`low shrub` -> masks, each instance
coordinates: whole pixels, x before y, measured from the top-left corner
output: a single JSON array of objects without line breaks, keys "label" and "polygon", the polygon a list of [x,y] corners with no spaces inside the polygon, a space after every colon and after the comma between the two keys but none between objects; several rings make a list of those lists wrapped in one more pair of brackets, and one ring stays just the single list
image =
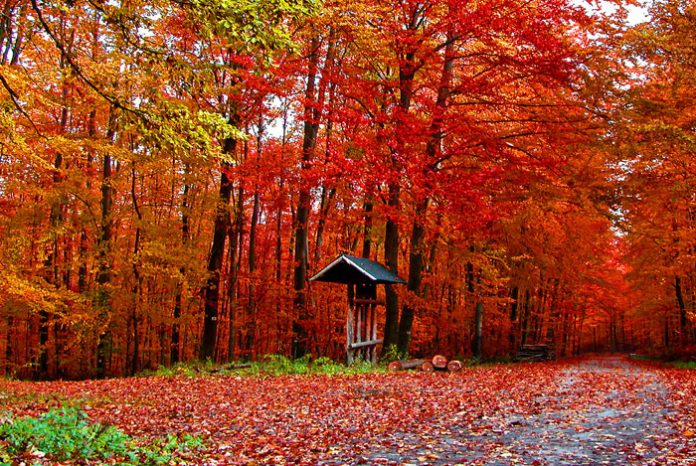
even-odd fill
[{"label": "low shrub", "polygon": [[189,436],[180,438],[170,435],[166,439],[143,446],[138,444],[133,438],[115,427],[97,423],[90,423],[86,414],[76,407],[66,406],[51,410],[37,417],[26,417],[13,420],[8,418],[0,426],[0,464],[6,465],[23,463],[32,464],[50,464],[56,461],[106,461],[124,465],[136,464],[155,465],[176,463],[181,455],[203,447],[202,439]]}]

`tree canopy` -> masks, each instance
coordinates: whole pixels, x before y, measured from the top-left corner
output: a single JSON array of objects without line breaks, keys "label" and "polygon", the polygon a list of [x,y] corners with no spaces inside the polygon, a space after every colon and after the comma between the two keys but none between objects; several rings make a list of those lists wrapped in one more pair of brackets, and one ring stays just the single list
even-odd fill
[{"label": "tree canopy", "polygon": [[374,259],[408,280],[407,286],[386,286],[379,316],[384,355],[439,354],[485,357],[512,356],[523,344],[550,344],[561,357],[587,350],[689,351],[696,342],[694,310],[696,306],[694,198],[694,31],[696,10],[690,1],[654,1],[647,21],[632,26],[626,19],[628,0],[604,9],[585,8],[570,0],[510,1],[368,1],[201,0],[189,1],[6,0],[0,8],[0,369],[26,377],[79,377],[125,374],[189,359],[233,360],[271,354],[328,356],[340,360],[345,354],[345,289],[306,280],[341,253]]}]

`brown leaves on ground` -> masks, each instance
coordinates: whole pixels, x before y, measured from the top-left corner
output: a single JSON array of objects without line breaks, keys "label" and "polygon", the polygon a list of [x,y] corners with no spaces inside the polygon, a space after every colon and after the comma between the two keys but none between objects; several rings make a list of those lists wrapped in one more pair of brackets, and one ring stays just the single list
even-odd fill
[{"label": "brown leaves on ground", "polygon": [[[93,421],[115,425],[133,436],[156,439],[169,433],[201,435],[207,440],[208,450],[199,458],[200,464],[247,464],[251,463],[300,464],[355,462],[364,457],[377,462],[373,452],[411,451],[415,462],[447,464],[439,450],[399,444],[418,442],[442,443],[447,435],[459,435],[459,450],[466,449],[466,435],[480,443],[486,435],[500,435],[509,448],[517,439],[531,444],[539,426],[524,430],[525,419],[537,419],[539,424],[558,422],[572,423],[582,431],[593,424],[581,420],[590,416],[591,406],[600,404],[612,409],[626,408],[640,402],[635,396],[655,384],[667,385],[674,404],[670,419],[684,442],[692,442],[695,411],[691,402],[696,394],[696,373],[688,371],[649,371],[648,380],[636,379],[630,372],[624,375],[580,370],[566,364],[546,364],[505,365],[468,369],[458,373],[398,373],[351,376],[286,376],[263,378],[223,376],[193,378],[179,377],[149,377],[95,381],[31,383],[2,381],[0,387],[4,410],[15,416],[37,414],[67,399],[77,399]],[[547,413],[577,413],[577,420],[548,417]],[[503,457],[508,454],[496,447],[488,452]]]}]

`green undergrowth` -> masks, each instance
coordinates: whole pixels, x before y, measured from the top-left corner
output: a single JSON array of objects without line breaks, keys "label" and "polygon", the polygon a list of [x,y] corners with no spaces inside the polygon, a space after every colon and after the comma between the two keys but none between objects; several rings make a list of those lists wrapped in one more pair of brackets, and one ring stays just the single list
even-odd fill
[{"label": "green undergrowth", "polygon": [[215,364],[209,361],[202,362],[198,361],[177,364],[170,367],[161,367],[154,371],[144,371],[138,375],[143,376],[184,376],[195,377],[203,375],[218,374],[242,376],[271,376],[294,375],[351,375],[369,373],[383,372],[387,369],[385,365],[374,366],[367,362],[358,361],[349,366],[334,361],[329,358],[321,357],[313,359],[307,356],[293,360],[282,355],[265,355],[259,361],[245,362],[238,362],[226,364]]},{"label": "green undergrowth", "polygon": [[672,363],[673,367],[679,368],[682,369],[696,369],[696,361],[676,361]]},{"label": "green undergrowth", "polygon": [[690,353],[685,359],[683,355],[677,355],[677,356],[670,354],[657,356],[649,355],[632,354],[628,356],[632,360],[658,364],[663,366],[672,367],[680,369],[696,369],[696,361]]},{"label": "green undergrowth", "polygon": [[144,445],[115,427],[97,423],[91,423],[85,413],[73,406],[59,407],[37,417],[26,417],[15,419],[5,419],[0,426],[0,465],[26,464],[31,465],[46,465],[58,462],[75,462],[82,465],[86,460],[91,464],[149,465],[182,464],[187,462],[187,458],[205,446],[200,438],[186,435],[181,437],[171,436]]},{"label": "green undergrowth", "polygon": [[629,359],[637,361],[659,361],[659,358],[649,355],[633,353],[629,355]]},{"label": "green undergrowth", "polygon": [[261,361],[252,363],[249,372],[255,375],[309,375],[314,374],[337,375],[349,375],[379,372],[385,369],[381,366],[374,366],[368,362],[360,361],[356,362],[349,366],[334,361],[329,358],[323,357],[317,358],[312,360],[309,356],[293,360],[281,355],[269,355],[264,357]]}]

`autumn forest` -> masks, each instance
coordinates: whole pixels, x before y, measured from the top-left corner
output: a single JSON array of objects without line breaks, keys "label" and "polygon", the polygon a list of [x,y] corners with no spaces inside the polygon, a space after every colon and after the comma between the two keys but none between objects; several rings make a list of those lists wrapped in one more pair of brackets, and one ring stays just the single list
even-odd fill
[{"label": "autumn forest", "polygon": [[383,359],[441,353],[462,358],[506,359],[524,344],[550,344],[559,358],[586,352],[637,352],[655,355],[678,355],[696,352],[696,121],[696,5],[688,0],[654,0],[639,21],[629,19],[632,1],[583,2],[568,0],[503,1],[327,0],[0,0],[0,373],[42,379],[118,376],[192,360],[244,361],[270,354],[346,359],[346,286],[308,281],[310,277],[341,253],[370,258],[399,274],[408,284],[380,287],[378,319]]}]

